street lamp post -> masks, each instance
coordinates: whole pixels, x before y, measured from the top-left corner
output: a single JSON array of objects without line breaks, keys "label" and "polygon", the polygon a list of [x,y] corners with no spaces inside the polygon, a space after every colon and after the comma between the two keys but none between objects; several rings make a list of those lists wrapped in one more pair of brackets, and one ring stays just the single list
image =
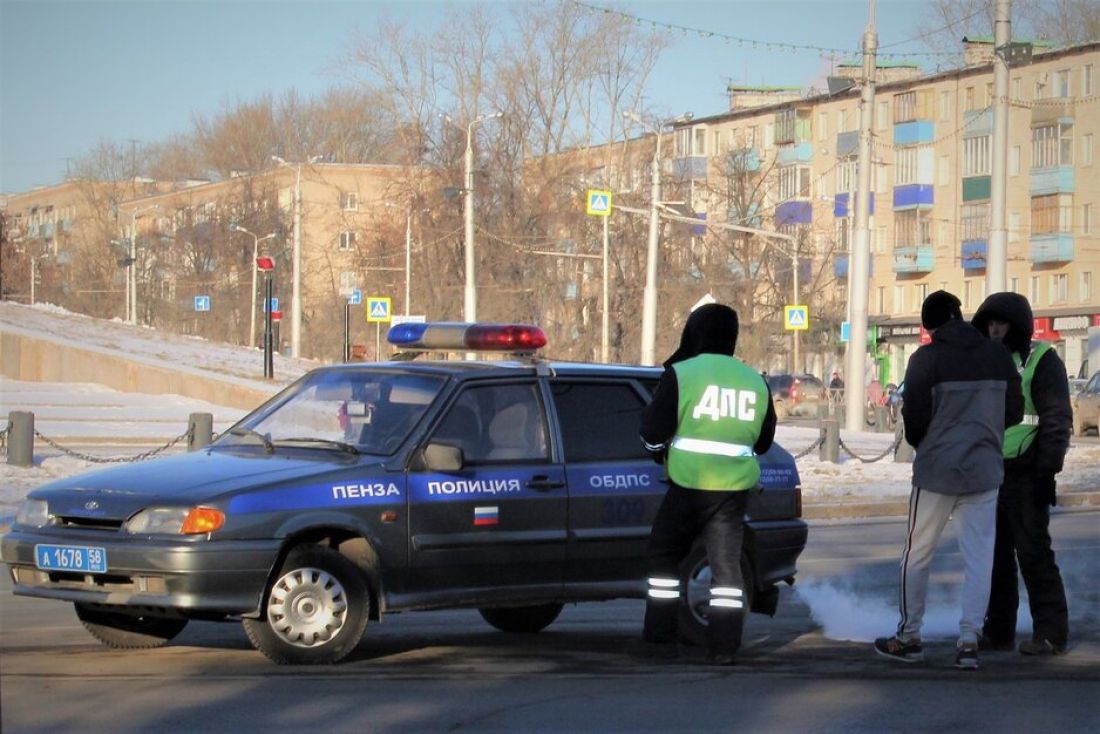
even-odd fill
[{"label": "street lamp post", "polygon": [[[470,121],[466,127],[466,145],[464,159],[465,186],[463,191],[464,197],[465,281],[463,320],[470,323],[477,321],[476,267],[474,233],[474,160],[472,142],[473,130],[476,125],[485,121],[502,117],[503,113],[499,111],[489,114],[480,116]],[[446,121],[457,126],[453,119],[444,114]]]},{"label": "street lamp post", "polygon": [[142,214],[160,208],[155,204],[150,206],[138,209],[131,213],[131,220],[129,244],[129,259],[127,283],[128,304],[127,323],[137,324],[137,248],[136,244],[137,236],[136,221]]},{"label": "street lamp post", "polygon": [[[301,177],[303,162],[291,163],[279,156],[272,155],[272,160],[282,166],[295,167],[296,171],[294,195],[294,209],[292,263],[291,343],[291,352],[294,357],[300,357],[302,304],[301,296],[302,203],[301,198]],[[306,162],[311,165],[320,160],[322,156],[309,156]]]},{"label": "street lamp post", "polygon": [[642,333],[641,338],[641,365],[656,365],[655,346],[657,300],[657,266],[659,243],[659,209],[661,195],[660,166],[662,131],[666,126],[688,121],[694,117],[689,113],[650,125],[636,112],[625,110],[623,115],[641,125],[646,129],[655,134],[656,143],[654,156],[651,165],[651,194],[645,282],[643,293]]},{"label": "street lamp post", "polygon": [[277,233],[271,233],[261,237],[242,227],[234,225],[232,229],[253,237],[252,270],[250,300],[250,325],[248,345],[251,349],[255,344],[256,316],[255,306],[257,293],[257,273],[258,269],[256,263],[258,256],[258,246],[259,242],[275,237]]}]

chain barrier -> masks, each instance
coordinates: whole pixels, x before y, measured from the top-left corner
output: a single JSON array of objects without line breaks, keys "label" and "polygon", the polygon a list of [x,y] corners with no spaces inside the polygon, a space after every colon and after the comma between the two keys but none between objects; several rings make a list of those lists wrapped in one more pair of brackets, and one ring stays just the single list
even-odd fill
[{"label": "chain barrier", "polygon": [[899,432],[896,436],[894,441],[885,451],[871,458],[862,457],[854,452],[844,444],[843,438],[839,440],[839,445],[842,450],[850,456],[864,463],[872,463],[880,460],[896,452],[903,438],[902,434]]},{"label": "chain barrier", "polygon": [[824,440],[824,436],[821,436],[805,449],[792,456],[796,460],[802,458],[808,455],[823,444]]},{"label": "chain barrier", "polygon": [[0,454],[7,455],[7,438],[10,432],[10,424],[5,424],[4,428],[0,432]]},{"label": "chain barrier", "polygon": [[148,459],[174,446],[181,441],[191,437],[192,430],[190,426],[183,434],[171,440],[163,446],[130,456],[119,456],[103,457],[86,454],[64,447],[35,430],[34,435],[50,446],[68,456],[92,463],[107,463],[136,462]]}]

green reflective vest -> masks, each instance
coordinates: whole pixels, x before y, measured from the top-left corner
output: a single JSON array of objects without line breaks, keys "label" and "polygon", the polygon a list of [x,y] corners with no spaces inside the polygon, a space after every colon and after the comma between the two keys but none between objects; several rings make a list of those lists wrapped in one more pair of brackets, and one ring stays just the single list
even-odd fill
[{"label": "green reflective vest", "polygon": [[760,473],[753,449],[767,412],[768,389],[760,374],[735,358],[714,354],[703,354],[674,365],[679,395],[678,431],[669,444],[667,466],[670,479],[683,487],[706,490],[744,490],[756,487]]},{"label": "green reflective vest", "polygon": [[1012,355],[1021,376],[1024,405],[1024,415],[1021,423],[1008,427],[1005,431],[1003,453],[1004,458],[1017,458],[1029,448],[1038,431],[1038,416],[1032,399],[1031,386],[1036,366],[1043,355],[1051,348],[1051,344],[1046,342],[1033,342],[1026,364],[1022,364],[1018,352]]}]

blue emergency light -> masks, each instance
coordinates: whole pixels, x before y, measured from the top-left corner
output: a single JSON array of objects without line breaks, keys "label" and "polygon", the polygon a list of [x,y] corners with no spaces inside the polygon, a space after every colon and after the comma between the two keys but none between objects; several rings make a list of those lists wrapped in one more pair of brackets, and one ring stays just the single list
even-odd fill
[{"label": "blue emergency light", "polygon": [[388,342],[398,348],[409,350],[462,350],[516,352],[532,352],[546,345],[547,341],[545,334],[539,327],[523,324],[490,324],[455,322],[434,322],[426,323],[406,322],[391,327],[387,335]]}]

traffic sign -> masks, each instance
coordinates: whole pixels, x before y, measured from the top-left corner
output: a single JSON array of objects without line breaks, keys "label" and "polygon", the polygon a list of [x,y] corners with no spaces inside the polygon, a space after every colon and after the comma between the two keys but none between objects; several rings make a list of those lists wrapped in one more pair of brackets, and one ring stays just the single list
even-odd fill
[{"label": "traffic sign", "polygon": [[840,329],[840,342],[845,343],[849,341],[850,337],[850,321],[842,321]]},{"label": "traffic sign", "polygon": [[197,312],[207,312],[211,310],[211,297],[207,295],[194,296],[194,310]]},{"label": "traffic sign", "polygon": [[358,305],[362,303],[362,291],[356,288],[352,291],[348,297],[348,303],[352,305]]},{"label": "traffic sign", "polygon": [[808,307],[804,305],[786,305],[784,308],[784,328],[787,330],[808,330],[809,326],[809,318]]},{"label": "traffic sign", "polygon": [[391,297],[376,297],[368,297],[367,308],[367,322],[391,322]]},{"label": "traffic sign", "polygon": [[612,192],[604,190],[588,190],[586,197],[586,213],[589,215],[601,216],[606,217],[610,215],[612,206]]},{"label": "traffic sign", "polygon": [[279,311],[279,301],[278,297],[272,297],[269,304],[267,300],[264,300],[263,309],[265,314],[269,309],[269,305],[271,311]]}]

